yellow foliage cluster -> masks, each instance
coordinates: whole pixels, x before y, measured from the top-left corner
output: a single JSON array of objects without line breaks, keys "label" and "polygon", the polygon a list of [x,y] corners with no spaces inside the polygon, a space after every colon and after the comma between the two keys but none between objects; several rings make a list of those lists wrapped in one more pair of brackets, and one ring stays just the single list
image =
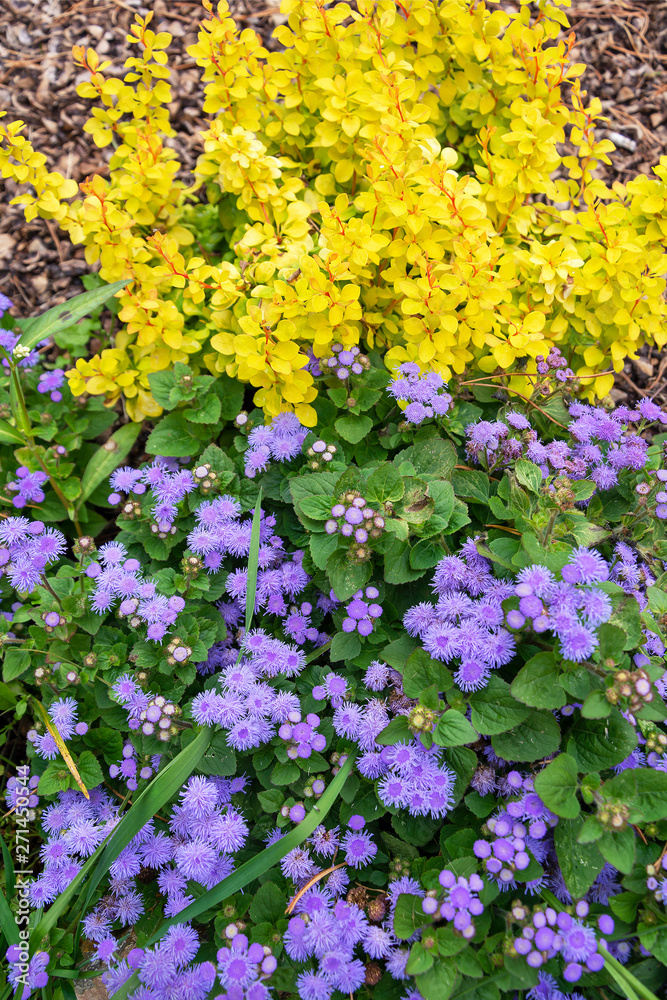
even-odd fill
[{"label": "yellow foliage cluster", "polygon": [[[356,6],[313,0],[281,0],[286,22],[274,31],[282,49],[269,53],[253,30],[238,31],[225,1],[202,0],[209,14],[189,52],[202,71],[203,111],[209,118],[192,184],[179,179],[180,164],[170,144],[168,34],[149,29],[150,16],[136,18],[129,37],[139,54],[127,60],[124,79],[109,75],[93,49],[74,49],[75,62],[90,74],[77,93],[96,102],[86,129],[99,147],[112,146],[109,179],[94,176],[79,186],[51,171],[22,133],[22,122],[0,126],[0,170],[27,188],[17,198],[28,216],[55,219],[107,281],[133,279],[119,297],[122,326],[114,346],[68,372],[72,393],[103,393],[111,405],[122,394],[134,420],[161,413],[149,390],[148,375],[180,361],[249,382],[268,418],[289,408],[309,427],[315,424],[316,385],[306,366],[310,357],[325,357],[336,342],[376,349],[391,369],[411,358],[449,378],[473,367],[487,373],[504,371],[517,391],[523,391],[537,355],[558,344],[591,397],[605,395],[624,360],[646,341],[664,345],[667,214],[667,156],[653,173],[609,189],[596,174],[614,146],[594,133],[602,109],[579,88],[582,66],[569,62],[574,35],[563,39],[569,0],[541,0],[532,21],[526,0],[515,15],[496,8],[495,0],[358,0]],[[196,227],[202,194],[214,216],[224,250],[213,255],[202,248]]]}]

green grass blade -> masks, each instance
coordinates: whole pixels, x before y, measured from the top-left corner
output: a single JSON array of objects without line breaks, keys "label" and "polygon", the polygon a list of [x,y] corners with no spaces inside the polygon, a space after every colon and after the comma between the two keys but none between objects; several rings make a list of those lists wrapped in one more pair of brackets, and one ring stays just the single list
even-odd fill
[{"label": "green grass blade", "polygon": [[102,305],[111,297],[129,283],[130,279],[125,279],[80,294],[74,297],[67,302],[56,306],[40,316],[33,319],[25,325],[18,346],[32,348],[41,341],[70,326]]},{"label": "green grass blade", "polygon": [[19,944],[20,940],[19,931],[15,920],[4,894],[0,892],[0,929],[5,939],[7,947],[13,944]]},{"label": "green grass blade", "polygon": [[605,969],[629,1000],[637,1000],[641,997],[645,1000],[658,1000],[657,996],[617,960],[608,951],[604,946],[598,943],[598,950],[605,959]]},{"label": "green grass blade", "polygon": [[246,604],[245,626],[246,632],[250,627],[255,607],[256,592],[258,569],[260,538],[261,506],[262,492],[260,487],[254,510],[247,571],[247,581]]},{"label": "green grass blade", "polygon": [[2,852],[5,875],[6,893],[7,899],[11,899],[14,893],[15,883],[15,873],[13,860],[3,838],[0,835],[0,848]]},{"label": "green grass blade", "polygon": [[[177,914],[162,924],[159,931],[148,941],[147,946],[151,946],[161,939],[170,926],[192,920],[213,906],[221,904],[228,898],[254,881],[271,869],[290,851],[301,844],[322,822],[338,797],[352,769],[356,755],[351,753],[312,811],[288,834],[276,843],[261,852]],[[128,993],[137,988],[139,982],[136,972],[113,996],[113,1000],[127,1000]]]},{"label": "green grass blade", "polygon": [[139,434],[142,425],[138,423],[127,423],[117,430],[91,457],[83,473],[81,480],[81,495],[78,503],[79,507],[89,498],[94,491],[123,461],[131,450]]},{"label": "green grass blade", "polygon": [[31,955],[37,950],[42,940],[56,925],[61,916],[66,912],[72,898],[79,891],[84,879],[96,862],[98,866],[88,884],[86,895],[83,901],[82,916],[94,890],[121,852],[138,832],[178,790],[194,769],[208,746],[212,733],[211,729],[205,728],[157,775],[127,812],[108,838],[89,859],[73,881],[46,912],[31,935],[30,943]]}]

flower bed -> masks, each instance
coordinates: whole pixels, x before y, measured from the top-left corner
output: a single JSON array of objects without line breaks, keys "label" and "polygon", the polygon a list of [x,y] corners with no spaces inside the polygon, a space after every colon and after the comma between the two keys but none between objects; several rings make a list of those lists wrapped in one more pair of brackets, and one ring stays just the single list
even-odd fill
[{"label": "flower bed", "polygon": [[[664,981],[667,817],[666,638],[667,415],[649,399],[614,408],[601,361],[617,363],[645,337],[661,338],[660,177],[609,193],[593,180],[592,112],[568,111],[581,156],[564,161],[571,208],[556,210],[553,149],[566,116],[559,89],[569,73],[563,43],[549,45],[562,14],[552,5],[532,24],[471,3],[323,4],[286,2],[281,53],[265,53],[250,31],[237,35],[221,4],[192,55],[204,64],[211,125],[199,171],[208,183],[208,205],[190,203],[156,130],[167,134],[164,40],[139,19],[135,35],[143,54],[124,83],[104,75],[93,52],[77,54],[105,108],[90,128],[100,146],[115,138],[111,180],[92,179],[80,203],[9,125],[3,170],[37,190],[26,210],[52,216],[102,264],[83,295],[34,320],[12,317],[2,296],[0,580],[0,703],[8,721],[3,863],[8,891],[0,906],[9,985],[17,996],[70,1000],[75,979],[98,977],[115,1000],[339,1000],[347,995],[378,1000],[655,998]],[[104,307],[122,324],[97,357],[89,357],[89,337],[104,336]]]}]

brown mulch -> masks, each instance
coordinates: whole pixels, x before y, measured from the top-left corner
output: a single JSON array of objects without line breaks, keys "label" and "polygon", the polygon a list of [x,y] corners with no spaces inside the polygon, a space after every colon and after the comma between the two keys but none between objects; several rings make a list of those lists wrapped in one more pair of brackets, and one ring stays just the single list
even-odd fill
[{"label": "brown mulch", "polygon": [[[199,0],[156,0],[146,5],[140,0],[0,0],[0,108],[8,112],[5,122],[19,119],[27,123],[24,133],[37,150],[47,155],[49,167],[79,182],[94,173],[108,174],[109,149],[99,150],[83,130],[92,103],[77,96],[75,87],[89,76],[75,66],[70,55],[73,45],[93,47],[104,61],[112,61],[107,74],[120,76],[125,58],[136,53],[125,39],[135,14],[155,13],[151,29],[171,32],[170,61],[173,102],[169,106],[173,121],[178,120],[178,136],[173,140],[186,176],[191,170],[200,151],[198,132],[203,126],[199,86],[200,71],[186,49],[197,41],[198,25],[207,15]],[[5,182],[0,198],[0,290],[15,301],[15,314],[29,317],[84,290],[79,277],[88,271],[82,246],[73,247],[53,222],[38,219],[26,224],[21,207],[6,204],[17,191],[12,182]],[[268,39],[274,26],[282,21],[277,0],[234,0],[229,5],[240,26],[253,28]]]}]

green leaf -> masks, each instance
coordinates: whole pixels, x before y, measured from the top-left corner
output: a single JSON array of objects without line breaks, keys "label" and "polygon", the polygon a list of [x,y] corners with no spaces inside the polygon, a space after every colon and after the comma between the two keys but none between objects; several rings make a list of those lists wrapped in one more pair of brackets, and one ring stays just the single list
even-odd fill
[{"label": "green leaf", "polygon": [[478,741],[479,735],[462,713],[449,708],[439,719],[433,736],[436,743],[443,747],[462,746]]},{"label": "green leaf", "polygon": [[401,499],[404,493],[404,485],[402,477],[394,465],[387,462],[374,471],[368,480],[365,492],[365,496],[370,503],[382,504],[388,501],[395,502]]},{"label": "green leaf", "polygon": [[255,894],[249,908],[249,915],[254,923],[266,922],[275,925],[284,915],[287,901],[284,894],[275,883],[270,881],[261,885]]},{"label": "green leaf", "polygon": [[603,867],[603,862],[594,843],[580,844],[577,839],[583,825],[583,818],[579,816],[569,821],[560,820],[554,831],[556,853],[566,886],[574,900],[582,899]]},{"label": "green leaf", "polygon": [[540,468],[530,461],[523,459],[518,459],[515,464],[515,474],[519,483],[534,493],[540,494],[544,481]]},{"label": "green leaf", "polygon": [[406,972],[410,975],[418,975],[426,972],[434,965],[434,955],[423,945],[419,942],[415,942],[412,946],[406,966]]},{"label": "green leaf", "polygon": [[667,772],[645,769],[627,769],[603,784],[605,797],[616,799],[627,804],[630,810],[630,823],[652,822],[663,820],[667,815]]},{"label": "green leaf", "polygon": [[425,440],[419,440],[405,452],[401,454],[401,458],[411,461],[417,474],[432,476],[442,479],[449,479],[455,465],[458,460],[454,446],[451,441],[444,441],[438,437],[431,437]]},{"label": "green leaf", "polygon": [[534,778],[535,790],[547,807],[558,816],[567,819],[574,819],[580,813],[580,805],[577,798],[577,793],[579,785],[577,763],[572,756],[562,753]]},{"label": "green leaf", "polygon": [[205,774],[220,777],[229,777],[235,775],[237,766],[235,751],[227,743],[224,733],[216,732],[212,737],[210,742],[199,763],[198,770]]},{"label": "green leaf", "polygon": [[188,421],[199,424],[214,425],[219,421],[221,412],[221,402],[218,396],[210,393],[199,399],[195,398],[195,402],[199,402],[198,406],[191,405],[184,411],[184,415]]},{"label": "green leaf", "polygon": [[278,789],[268,789],[258,793],[258,798],[263,810],[268,813],[275,813],[280,809],[284,801],[284,794]]},{"label": "green leaf", "polygon": [[373,424],[372,418],[367,416],[348,414],[338,417],[334,423],[334,426],[341,438],[355,445],[368,435],[372,428]]},{"label": "green leaf", "polygon": [[332,641],[329,657],[332,662],[343,661],[349,661],[358,655],[361,650],[361,643],[357,632],[349,633],[340,632],[335,634]]},{"label": "green leaf", "polygon": [[326,571],[332,588],[337,598],[341,601],[348,601],[355,592],[367,583],[371,575],[371,563],[352,563],[349,558],[348,551],[344,549],[334,551],[327,561]]},{"label": "green leaf", "polygon": [[23,445],[25,444],[25,439],[19,431],[5,420],[0,420],[0,442],[3,443]]},{"label": "green leaf", "polygon": [[233,420],[239,413],[242,409],[245,389],[245,385],[236,379],[230,377],[223,373],[217,374],[213,383],[213,388],[220,399],[221,403],[221,408],[220,417],[224,420]]},{"label": "green leaf", "polygon": [[470,702],[472,710],[471,721],[473,726],[481,735],[495,735],[515,728],[530,714],[530,710],[515,699],[511,694],[509,685],[493,672],[487,686],[470,696]]},{"label": "green leaf", "polygon": [[77,768],[81,779],[88,789],[95,788],[104,781],[104,777],[101,768],[95,755],[90,750],[86,750],[81,753],[77,762]]},{"label": "green leaf", "polygon": [[589,499],[593,494],[597,488],[596,483],[593,481],[583,479],[585,480],[577,480],[572,482],[571,487],[575,497],[575,501],[579,502]]},{"label": "green leaf", "polygon": [[307,516],[319,521],[325,521],[333,517],[331,512],[333,501],[332,497],[327,497],[313,495],[305,496],[300,502],[299,507]]},{"label": "green leaf", "polygon": [[287,763],[279,763],[275,765],[271,775],[271,780],[272,784],[280,786],[287,786],[298,780],[300,776],[300,770],[297,764],[289,762]]},{"label": "green leaf", "polygon": [[384,578],[386,582],[398,585],[409,583],[421,577],[424,571],[420,569],[415,570],[411,566],[410,561],[411,549],[408,542],[393,538],[387,544],[384,551]]},{"label": "green leaf", "polygon": [[[9,885],[6,885],[7,893],[6,891],[7,898],[5,898],[5,893],[0,893],[0,929],[5,939],[5,944],[8,946],[21,942],[19,931],[14,915],[11,910],[8,901],[13,894],[13,888],[9,892]],[[3,856],[6,865],[7,859],[11,860],[3,839],[2,843],[3,851]],[[6,872],[6,881],[9,882],[10,873]]]},{"label": "green leaf", "polygon": [[88,462],[81,478],[81,492],[80,503],[85,502],[99,485],[110,477],[113,471],[120,466],[130,452],[142,428],[142,423],[127,423],[117,430],[93,455]]},{"label": "green leaf", "polygon": [[60,758],[49,763],[40,778],[37,791],[39,796],[51,796],[70,787],[71,774],[66,764]]},{"label": "green leaf", "polygon": [[[445,553],[442,546],[439,542],[429,539],[423,539],[417,542],[415,546],[411,548],[409,555],[409,564],[412,569],[422,572],[435,566],[442,558]],[[428,524],[430,525],[433,518]]]},{"label": "green leaf", "polygon": [[131,279],[124,279],[77,295],[65,303],[55,306],[40,316],[32,319],[25,325],[23,333],[17,346],[31,349],[41,341],[54,335],[60,330],[71,326],[81,318],[94,311],[129,283]]},{"label": "green leaf", "polygon": [[[387,645],[382,651],[382,659],[390,666],[402,673],[404,673],[407,661],[416,648],[416,640],[403,633],[400,638]],[[432,679],[427,683],[433,683]]]},{"label": "green leaf", "polygon": [[605,691],[600,689],[595,689],[589,693],[582,705],[581,714],[584,718],[591,719],[598,719],[605,718],[611,714],[612,707],[605,695]]},{"label": "green leaf", "polygon": [[567,698],[559,679],[560,672],[558,659],[553,652],[541,652],[530,659],[518,673],[511,685],[511,694],[519,701],[531,707],[542,709],[557,709],[562,707],[567,703]]},{"label": "green leaf", "polygon": [[630,874],[635,862],[636,845],[634,829],[628,827],[621,831],[611,831],[605,830],[600,838],[596,840],[595,845],[604,859],[624,874]]},{"label": "green leaf", "polygon": [[407,718],[404,716],[399,716],[391,721],[376,737],[376,742],[381,745],[392,745],[396,743],[409,741],[413,735],[408,726]]},{"label": "green leaf", "polygon": [[409,939],[417,929],[426,926],[432,922],[432,918],[423,913],[421,897],[405,893],[400,893],[398,898],[393,918],[394,932],[399,939],[404,940]]},{"label": "green leaf", "polygon": [[450,689],[453,683],[451,674],[447,667],[439,661],[433,659],[423,649],[419,648],[410,653],[401,670],[403,677],[403,691],[409,698],[418,698],[423,690],[433,685],[442,693]]},{"label": "green leaf", "polygon": [[537,760],[550,756],[560,747],[560,730],[557,722],[552,714],[541,711],[532,711],[528,717],[517,727],[509,731],[501,733],[492,737],[492,746],[497,755],[507,760],[520,762]]},{"label": "green leaf", "polygon": [[429,971],[415,978],[415,984],[421,996],[426,1000],[448,1000],[453,991],[458,979],[458,972],[456,968],[456,959],[439,959]]},{"label": "green leaf", "polygon": [[329,535],[323,532],[312,532],[309,538],[309,544],[311,556],[315,565],[318,569],[325,570],[329,558],[338,546],[339,534]]},{"label": "green leaf", "polygon": [[580,718],[575,721],[570,730],[567,751],[577,758],[580,772],[600,771],[614,766],[624,760],[637,745],[637,738],[634,728],[621,715],[619,709],[613,709],[609,717],[603,720],[595,720]]},{"label": "green leaf", "polygon": [[170,399],[170,394],[175,385],[176,381],[173,371],[158,371],[148,375],[148,380],[151,393],[158,404],[166,409],[172,409],[173,405]]},{"label": "green leaf", "polygon": [[449,767],[454,771],[456,778],[452,792],[455,803],[459,801],[467,789],[478,763],[476,754],[472,750],[461,747],[453,747],[445,750],[445,760]]},{"label": "green leaf", "polygon": [[3,680],[8,683],[22,675],[31,665],[30,653],[25,650],[14,648],[6,648],[3,659]]},{"label": "green leaf", "polygon": [[453,474],[451,481],[456,497],[463,500],[480,503],[487,507],[489,499],[489,479],[487,474],[479,470],[463,471],[456,470]]},{"label": "green leaf", "polygon": [[192,427],[181,412],[174,412],[161,419],[149,436],[145,446],[148,454],[163,455],[169,457],[181,457],[198,454],[201,448],[201,441],[193,432]]}]

